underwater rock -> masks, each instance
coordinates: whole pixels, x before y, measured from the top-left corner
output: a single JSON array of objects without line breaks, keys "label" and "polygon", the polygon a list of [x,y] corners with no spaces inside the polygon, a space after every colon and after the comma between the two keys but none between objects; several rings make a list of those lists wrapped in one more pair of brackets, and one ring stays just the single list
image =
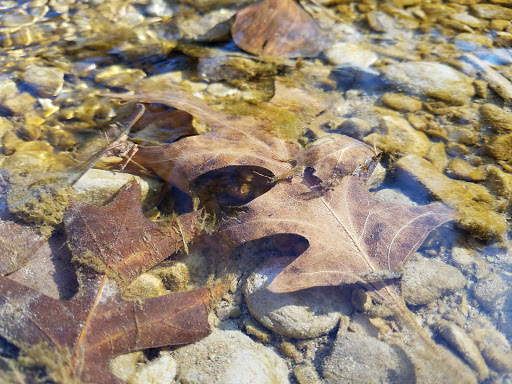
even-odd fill
[{"label": "underwater rock", "polygon": [[84,202],[99,206],[103,205],[117,193],[121,187],[131,180],[135,179],[141,187],[141,198],[145,205],[150,206],[155,206],[159,201],[164,187],[163,183],[153,178],[136,176],[126,173],[109,171],[97,169],[89,169],[73,186],[75,197]]},{"label": "underwater rock", "polygon": [[410,363],[402,350],[395,346],[391,346],[374,338],[360,334],[350,333],[339,334],[335,342],[334,348],[330,356],[325,360],[322,370],[326,384],[351,383],[366,383],[370,384],[385,383],[410,383],[415,382],[415,377],[414,368]]},{"label": "underwater rock", "polygon": [[487,179],[490,189],[499,196],[503,196],[507,198],[512,198],[512,175],[495,166],[489,166],[487,169]]},{"label": "underwater rock", "polygon": [[501,279],[498,274],[491,274],[478,282],[473,287],[473,294],[480,305],[486,310],[491,313],[496,313],[503,310],[507,299],[507,293],[510,289],[507,283]]},{"label": "underwater rock", "polygon": [[402,290],[403,296],[406,302],[411,305],[418,305],[427,304],[445,295],[449,295],[462,290],[466,282],[465,278],[458,269],[442,262],[436,259],[429,259],[416,255],[404,266],[404,274],[402,280]]},{"label": "underwater rock", "polygon": [[248,278],[244,287],[245,300],[251,314],[255,319],[266,327],[279,334],[300,339],[311,338],[330,332],[338,323],[342,314],[347,315],[352,312],[350,298],[338,287],[316,287],[301,291],[286,293],[274,293],[267,290],[266,286],[291,262],[292,258],[271,258],[258,269]]},{"label": "underwater rock", "polygon": [[[452,179],[439,172],[430,162],[415,155],[408,155],[398,160],[395,164],[395,169],[398,173],[401,181],[415,186],[420,185],[437,198],[456,211],[456,223],[480,239],[488,240],[504,237],[507,230],[507,223],[505,217],[494,211],[495,207],[495,199],[484,186],[472,183]],[[400,172],[404,173],[403,178]]]},{"label": "underwater rock", "polygon": [[137,369],[135,375],[130,378],[129,383],[132,384],[166,384],[174,382],[177,372],[177,362],[166,352],[161,352],[159,356],[155,359]]},{"label": "underwater rock", "polygon": [[388,116],[381,116],[378,131],[365,137],[363,141],[371,146],[375,145],[379,149],[391,155],[398,156],[402,156],[408,154],[414,154],[420,156],[426,155],[430,148],[430,141],[425,134],[414,129],[407,120],[398,117]]},{"label": "underwater rock", "polygon": [[23,92],[12,97],[5,99],[0,105],[8,109],[12,114],[17,115],[23,115],[34,108],[37,101],[31,94],[27,92]]},{"label": "underwater rock", "polygon": [[171,354],[178,364],[178,382],[189,384],[247,384],[260,383],[264,384],[281,383],[288,383],[288,369],[283,359],[272,350],[256,342],[238,330],[232,329],[223,330],[215,328],[211,335],[195,343],[174,350]]},{"label": "underwater rock", "polygon": [[492,155],[498,160],[506,162],[512,162],[512,133],[501,135],[494,138],[494,140],[489,144],[488,144],[487,148]]},{"label": "underwater rock", "polygon": [[507,102],[512,101],[512,84],[509,80],[494,69],[493,69],[489,63],[485,61],[480,59],[474,55],[467,53],[469,54],[464,55],[464,59],[468,61],[478,72],[479,76],[481,76],[484,80],[488,82],[490,87],[501,97]]},{"label": "underwater rock", "polygon": [[23,79],[28,86],[32,88],[42,97],[52,97],[57,95],[61,90],[64,84],[64,73],[61,69],[52,67],[35,66],[28,69],[23,75]]},{"label": "underwater rock", "polygon": [[479,348],[485,360],[490,367],[500,373],[511,372],[512,370],[512,351],[509,343],[503,334],[492,328],[476,328],[472,333],[473,339]]},{"label": "underwater rock", "polygon": [[299,384],[322,384],[322,381],[319,376],[316,370],[313,365],[307,364],[298,365],[294,368],[293,372],[295,377]]},{"label": "underwater rock", "polygon": [[19,93],[16,83],[12,80],[8,79],[0,79],[0,103],[9,98],[13,97]]},{"label": "underwater rock", "polygon": [[418,99],[407,96],[402,94],[396,93],[385,93],[381,98],[382,103],[391,108],[398,111],[409,112],[414,112],[422,108],[422,103]]},{"label": "underwater rock", "polygon": [[489,48],[493,46],[493,40],[486,36],[473,33],[460,33],[456,35],[453,41],[455,46],[462,51],[474,52],[473,51],[487,47]]},{"label": "underwater rock", "polygon": [[450,15],[450,19],[468,26],[475,29],[480,29],[484,28],[487,24],[486,21],[484,21],[469,14],[464,12],[465,13],[458,13]]},{"label": "underwater rock", "polygon": [[118,65],[114,65],[101,70],[95,77],[95,81],[99,83],[107,85],[109,87],[126,87],[146,77],[146,74],[140,69],[123,68],[123,67]]},{"label": "underwater rock", "polygon": [[197,69],[198,74],[201,79],[210,82],[226,81],[231,82],[239,80],[255,79],[277,75],[281,71],[285,70],[284,59],[277,58],[265,60],[256,60],[249,57],[240,57],[227,55],[200,58]]},{"label": "underwater rock", "polygon": [[476,372],[479,381],[485,380],[489,375],[489,370],[478,348],[470,337],[466,333],[463,329],[453,323],[443,320],[439,320],[435,325],[436,329],[451,346],[457,350],[464,359]]},{"label": "underwater rock", "polygon": [[124,382],[131,384],[166,384],[173,383],[177,373],[177,364],[167,351],[161,351],[157,357],[148,362],[142,351],[135,352],[119,356],[112,360],[111,365],[111,369],[116,376]]},{"label": "underwater rock", "polygon": [[378,59],[378,55],[373,51],[365,48],[359,44],[345,43],[338,43],[328,48],[324,53],[325,56],[328,62],[333,65],[350,64],[360,67],[368,67],[374,64]]},{"label": "underwater rock", "polygon": [[236,12],[236,10],[230,9],[218,9],[202,15],[190,17],[190,15],[178,21],[176,25],[179,31],[178,39],[182,39],[187,41],[210,42],[225,40],[229,39],[231,29],[230,20]]},{"label": "underwater rock", "polygon": [[147,273],[143,273],[132,282],[126,288],[123,292],[123,298],[127,300],[145,299],[164,295],[168,293],[161,279],[151,274]]},{"label": "underwater rock", "polygon": [[432,164],[439,172],[444,172],[448,164],[448,160],[445,148],[445,144],[441,142],[432,143],[431,147],[425,158],[432,163]]},{"label": "underwater rock", "polygon": [[486,179],[487,173],[485,169],[481,167],[476,168],[467,162],[459,158],[455,158],[450,161],[447,171],[456,178],[468,181],[482,181]]},{"label": "underwater rock", "polygon": [[7,119],[3,117],[0,117],[0,141],[6,133],[12,131],[14,128],[13,124]]},{"label": "underwater rock", "polygon": [[460,72],[444,64],[418,61],[392,64],[383,69],[385,79],[401,89],[405,89],[414,94],[421,96],[428,95],[426,96],[434,97],[455,105],[462,105],[468,102],[475,92],[471,79]]},{"label": "underwater rock", "polygon": [[476,4],[471,6],[471,9],[476,16],[485,19],[495,19],[508,20],[512,19],[512,9],[492,4]]},{"label": "underwater rock", "polygon": [[501,133],[507,133],[508,131],[512,131],[512,112],[507,111],[493,104],[485,104],[480,107],[480,112],[484,121],[490,125],[496,132]]},{"label": "underwater rock", "polygon": [[370,133],[372,129],[370,123],[365,120],[355,117],[347,119],[343,122],[340,129],[343,134],[356,138],[360,139]]}]

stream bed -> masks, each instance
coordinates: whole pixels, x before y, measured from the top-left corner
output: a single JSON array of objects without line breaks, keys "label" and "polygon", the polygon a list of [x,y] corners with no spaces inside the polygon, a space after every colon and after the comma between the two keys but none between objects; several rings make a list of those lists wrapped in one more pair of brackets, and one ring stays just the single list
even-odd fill
[{"label": "stream bed", "polygon": [[[142,118],[135,104],[124,102],[110,94],[178,91],[198,98],[215,110],[229,115],[259,116],[272,136],[303,149],[346,135],[370,146],[379,162],[366,186],[378,199],[413,207],[439,201],[452,210],[454,219],[434,230],[400,270],[402,295],[417,327],[462,366],[460,373],[445,376],[436,359],[411,347],[413,336],[400,329],[392,311],[355,284],[316,288],[277,294],[264,289],[285,266],[308,248],[308,240],[294,233],[248,241],[225,254],[202,238],[143,273],[123,289],[123,299],[138,301],[222,283],[229,286],[210,312],[211,335],[185,346],[149,348],[119,355],[109,363],[115,379],[127,383],[406,383],[445,382],[512,383],[512,26],[512,3],[507,0],[364,0],[264,1],[270,13],[288,6],[275,20],[297,9],[298,32],[266,37],[260,48],[249,45],[268,29],[257,25],[242,38],[238,27],[244,11],[258,2],[247,0],[136,0],[130,1],[0,0],[0,254],[0,274],[56,300],[68,300],[81,292],[81,268],[65,237],[63,214],[72,200],[102,206],[134,177],[142,189],[142,208],[147,218],[157,220],[192,211],[198,204],[221,222],[270,189],[257,184],[273,176],[259,170],[207,174],[193,184],[195,193],[179,190],[151,172],[129,171],[120,166],[132,153],[104,152],[114,142],[128,142],[143,146],[167,145],[212,130],[205,122],[165,103],[146,103]],[[4,331],[8,304],[0,306],[0,382],[66,382],[43,357],[31,355]],[[129,133],[114,130],[131,125]]]}]

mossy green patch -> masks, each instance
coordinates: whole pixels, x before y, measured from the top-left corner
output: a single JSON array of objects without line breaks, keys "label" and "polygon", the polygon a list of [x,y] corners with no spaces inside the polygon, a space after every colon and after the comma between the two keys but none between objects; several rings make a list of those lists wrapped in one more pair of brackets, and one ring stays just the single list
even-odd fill
[{"label": "mossy green patch", "polygon": [[235,104],[225,105],[224,110],[225,112],[236,115],[249,116],[255,116],[260,119],[265,121],[271,133],[286,141],[295,142],[303,135],[303,123],[295,113],[274,106],[267,103],[261,103],[256,105],[245,102],[241,102]]},{"label": "mossy green patch", "polygon": [[36,224],[44,237],[49,238],[55,227],[62,222],[64,213],[69,204],[69,195],[71,192],[71,187],[60,180],[52,177],[49,177],[27,187],[21,186],[12,188],[8,193],[7,200],[9,211],[18,217],[27,222]]},{"label": "mossy green patch", "polygon": [[74,374],[70,368],[71,356],[71,352],[66,348],[60,351],[49,345],[46,343],[42,342],[33,346],[25,348],[18,358],[18,361],[22,367],[30,368],[44,367],[46,372],[46,378],[41,382],[48,382],[48,380],[59,383],[74,384],[82,384],[83,382]]}]

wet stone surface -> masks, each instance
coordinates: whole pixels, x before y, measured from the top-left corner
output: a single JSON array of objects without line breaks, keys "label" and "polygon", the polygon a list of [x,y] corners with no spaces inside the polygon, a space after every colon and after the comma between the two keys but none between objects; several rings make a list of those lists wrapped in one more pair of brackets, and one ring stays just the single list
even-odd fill
[{"label": "wet stone surface", "polygon": [[[145,214],[153,220],[176,215],[193,207],[193,200],[148,173],[135,174],[114,168],[122,158],[105,156],[92,170],[92,159],[112,141],[104,134],[122,116],[122,107],[104,94],[132,89],[155,91],[181,90],[194,95],[215,109],[239,115],[262,113],[265,120],[274,121],[275,135],[292,132],[294,144],[303,147],[332,133],[352,136],[383,152],[374,178],[366,185],[382,200],[416,207],[437,200],[453,209],[455,226],[448,236],[428,238],[403,269],[402,288],[405,301],[425,333],[458,356],[482,383],[509,383],[512,376],[512,257],[511,228],[512,202],[512,5],[506,0],[447,0],[431,2],[407,0],[301,2],[301,8],[323,32],[312,48],[323,51],[311,58],[308,53],[265,55],[250,54],[235,45],[231,31],[237,12],[256,0],[147,1],[115,0],[87,2],[37,0],[28,2],[0,1],[0,168],[21,191],[47,177],[55,177],[72,197],[98,206],[108,202],[127,181],[135,178],[141,186]],[[436,381],[439,366],[424,364],[422,352],[404,352],[397,344],[408,337],[385,306],[380,306],[357,287],[321,287],[278,295],[265,288],[304,245],[268,250],[247,248],[255,258],[241,265],[225,252],[195,238],[193,247],[142,273],[122,294],[135,301],[227,281],[234,282],[212,311],[213,333],[207,338],[184,347],[164,347],[124,355],[114,360],[111,368],[122,381],[130,383],[407,383]],[[57,244],[54,237],[37,250],[13,250],[15,255],[36,254],[36,260],[10,273],[10,278],[52,297],[70,299],[78,289],[76,267],[64,243]],[[167,144],[212,129],[206,123],[159,104],[147,104],[148,112],[127,136],[141,145]],[[42,370],[19,365],[16,357],[0,346],[0,382],[37,382]],[[54,217],[44,212],[50,205],[11,204],[9,209],[28,219],[33,214]],[[270,101],[282,84],[309,94],[304,100],[296,94],[281,95],[282,112]],[[57,221],[45,233],[63,236]],[[245,184],[235,192],[243,195]],[[11,242],[2,238],[10,252]],[[57,192],[50,201],[63,197]],[[29,227],[39,234],[41,227]]]}]

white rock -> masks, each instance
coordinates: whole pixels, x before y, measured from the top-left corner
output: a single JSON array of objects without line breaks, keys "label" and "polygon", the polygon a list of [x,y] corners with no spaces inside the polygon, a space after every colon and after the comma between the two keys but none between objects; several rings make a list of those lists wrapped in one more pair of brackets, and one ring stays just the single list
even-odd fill
[{"label": "white rock", "polygon": [[456,105],[461,105],[468,102],[475,92],[472,83],[472,79],[466,76],[460,72],[447,65],[433,62],[416,61],[392,64],[383,70],[386,79],[398,87],[406,89],[414,94],[431,96]]},{"label": "white rock", "polygon": [[332,46],[325,51],[324,54],[329,63],[336,65],[345,64],[349,63],[356,66],[364,67],[368,67],[374,64],[378,59],[378,55],[373,51],[365,48],[359,44],[343,43],[339,43]]},{"label": "white rock", "polygon": [[64,84],[64,73],[61,69],[53,67],[34,66],[28,69],[24,74],[24,80],[30,87],[34,88],[41,97],[52,97],[57,95],[61,91]]},{"label": "white rock", "polygon": [[135,176],[127,173],[115,172],[96,169],[89,169],[79,180],[73,187],[75,193],[77,198],[87,203],[100,206],[106,203],[114,194],[118,192],[120,188],[128,182],[134,179],[138,182],[141,187],[141,192],[142,200],[146,205],[156,204],[160,197],[161,192],[164,186],[162,182],[152,178]]},{"label": "white rock", "polygon": [[170,354],[178,364],[178,382],[185,384],[266,384],[289,383],[288,374],[288,369],[283,359],[270,349],[256,342],[238,330],[232,329],[225,330],[215,329],[211,335],[204,339],[192,344],[177,349]]},{"label": "white rock", "polygon": [[166,384],[173,383],[177,373],[177,363],[168,353],[162,352],[158,358],[141,367],[129,381],[129,384]]},{"label": "white rock", "polygon": [[349,297],[340,287],[317,287],[290,293],[272,293],[265,288],[293,259],[282,257],[270,259],[247,279],[244,289],[245,299],[250,312],[255,319],[268,328],[277,333],[285,336],[303,339],[316,337],[329,332],[336,327],[341,316],[350,314],[352,310]]}]

